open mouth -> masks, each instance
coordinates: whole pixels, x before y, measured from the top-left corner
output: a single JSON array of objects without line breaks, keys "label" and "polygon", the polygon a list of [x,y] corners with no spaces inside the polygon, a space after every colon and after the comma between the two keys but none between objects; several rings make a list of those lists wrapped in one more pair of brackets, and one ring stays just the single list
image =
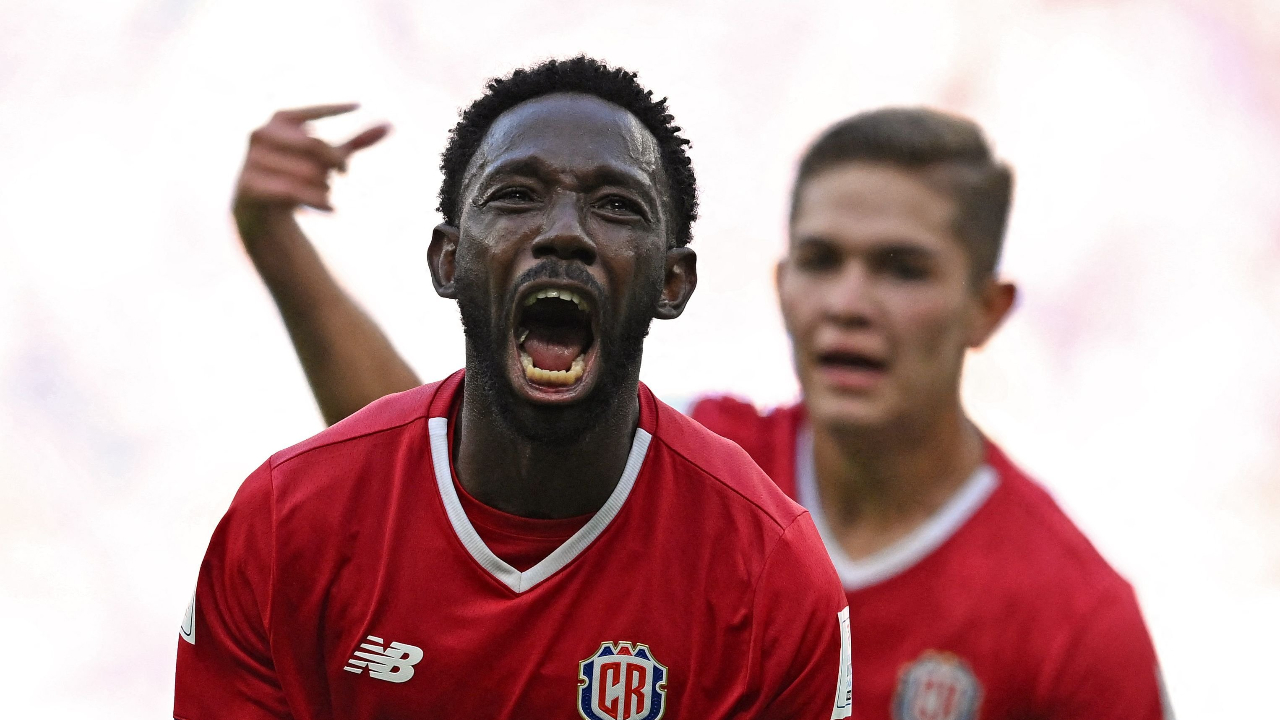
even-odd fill
[{"label": "open mouth", "polygon": [[886,369],[886,363],[866,355],[847,352],[831,352],[818,355],[818,363],[826,368],[871,371],[882,371]]},{"label": "open mouth", "polygon": [[516,348],[524,378],[538,389],[565,390],[580,385],[590,369],[596,353],[593,305],[585,292],[561,287],[544,287],[530,293],[520,302],[514,327]]}]

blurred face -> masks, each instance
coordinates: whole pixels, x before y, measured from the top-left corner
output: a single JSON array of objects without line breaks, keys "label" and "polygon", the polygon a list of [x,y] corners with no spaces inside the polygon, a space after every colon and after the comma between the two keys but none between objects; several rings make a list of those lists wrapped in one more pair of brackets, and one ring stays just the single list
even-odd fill
[{"label": "blurred face", "polygon": [[958,404],[960,374],[966,348],[982,344],[1012,303],[1012,287],[989,281],[981,288],[972,287],[968,254],[952,230],[954,204],[946,194],[928,185],[921,173],[881,164],[856,162],[831,168],[805,181],[797,199],[788,254],[778,266],[777,283],[782,312],[793,343],[794,361],[813,422],[868,429],[923,419]]},{"label": "blurred face", "polygon": [[679,282],[667,293],[669,266],[693,258],[687,249],[668,249],[669,221],[663,194],[666,190],[656,138],[634,117],[620,107],[587,95],[556,94],[525,102],[502,115],[488,131],[463,181],[462,205],[458,228],[438,230],[433,242],[433,271],[440,293],[458,300],[467,338],[469,385],[487,392],[503,417],[527,438],[568,441],[594,424],[637,381],[643,340],[652,318],[677,315],[688,293]]}]

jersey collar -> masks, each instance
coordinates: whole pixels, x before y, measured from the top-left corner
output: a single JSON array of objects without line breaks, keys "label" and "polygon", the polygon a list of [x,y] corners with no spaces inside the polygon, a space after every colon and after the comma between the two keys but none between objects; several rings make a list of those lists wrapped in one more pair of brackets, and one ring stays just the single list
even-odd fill
[{"label": "jersey collar", "polygon": [[640,389],[641,416],[621,478],[604,504],[581,529],[544,559],[523,573],[498,557],[486,546],[466,515],[453,483],[448,435],[449,409],[462,384],[463,374],[460,370],[442,384],[431,404],[428,422],[433,469],[438,489],[451,525],[464,547],[482,568],[516,593],[523,593],[561,570],[587,549],[604,531],[618,514],[629,496],[642,467],[652,436],[646,427],[653,428],[655,420],[651,393],[642,385]]},{"label": "jersey collar", "polygon": [[941,508],[908,535],[866,558],[855,560],[847,555],[837,540],[826,518],[817,487],[812,429],[805,423],[797,432],[795,469],[796,473],[797,499],[809,512],[825,545],[845,589],[851,591],[862,589],[901,574],[928,556],[955,534],[986,501],[999,484],[997,472],[988,464],[981,465]]}]

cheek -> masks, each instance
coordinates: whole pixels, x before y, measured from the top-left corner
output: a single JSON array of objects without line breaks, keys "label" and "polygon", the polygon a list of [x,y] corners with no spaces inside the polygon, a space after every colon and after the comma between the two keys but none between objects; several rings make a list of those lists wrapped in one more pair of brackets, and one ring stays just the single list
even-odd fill
[{"label": "cheek", "polygon": [[934,365],[940,362],[952,362],[956,356],[963,356],[966,336],[962,311],[950,297],[940,293],[925,293],[911,296],[896,305],[896,311],[892,313],[891,327],[898,343],[907,356],[923,364]]},{"label": "cheek", "polygon": [[665,252],[651,251],[646,238],[640,241],[615,242],[607,240],[596,241],[600,268],[607,277],[611,292],[620,308],[628,308],[642,300],[646,300],[661,293],[665,277]]},{"label": "cheek", "polygon": [[793,276],[786,272],[779,278],[778,293],[779,305],[786,330],[792,336],[794,344],[803,345],[814,330],[820,313],[815,300],[819,296],[820,290],[798,280]]}]

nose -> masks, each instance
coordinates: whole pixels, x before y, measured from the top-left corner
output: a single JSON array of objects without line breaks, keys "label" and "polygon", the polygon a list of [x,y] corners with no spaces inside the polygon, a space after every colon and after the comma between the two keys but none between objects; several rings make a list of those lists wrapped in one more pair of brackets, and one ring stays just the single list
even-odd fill
[{"label": "nose", "polygon": [[586,265],[593,265],[597,256],[597,247],[585,230],[576,195],[571,193],[560,193],[550,205],[542,230],[532,245],[532,251],[535,258],[555,257],[562,260],[577,260]]},{"label": "nose", "polygon": [[874,314],[874,303],[870,276],[861,263],[851,262],[844,265],[843,271],[835,275],[823,291],[823,312],[828,320],[845,327],[866,327],[871,325]]}]

